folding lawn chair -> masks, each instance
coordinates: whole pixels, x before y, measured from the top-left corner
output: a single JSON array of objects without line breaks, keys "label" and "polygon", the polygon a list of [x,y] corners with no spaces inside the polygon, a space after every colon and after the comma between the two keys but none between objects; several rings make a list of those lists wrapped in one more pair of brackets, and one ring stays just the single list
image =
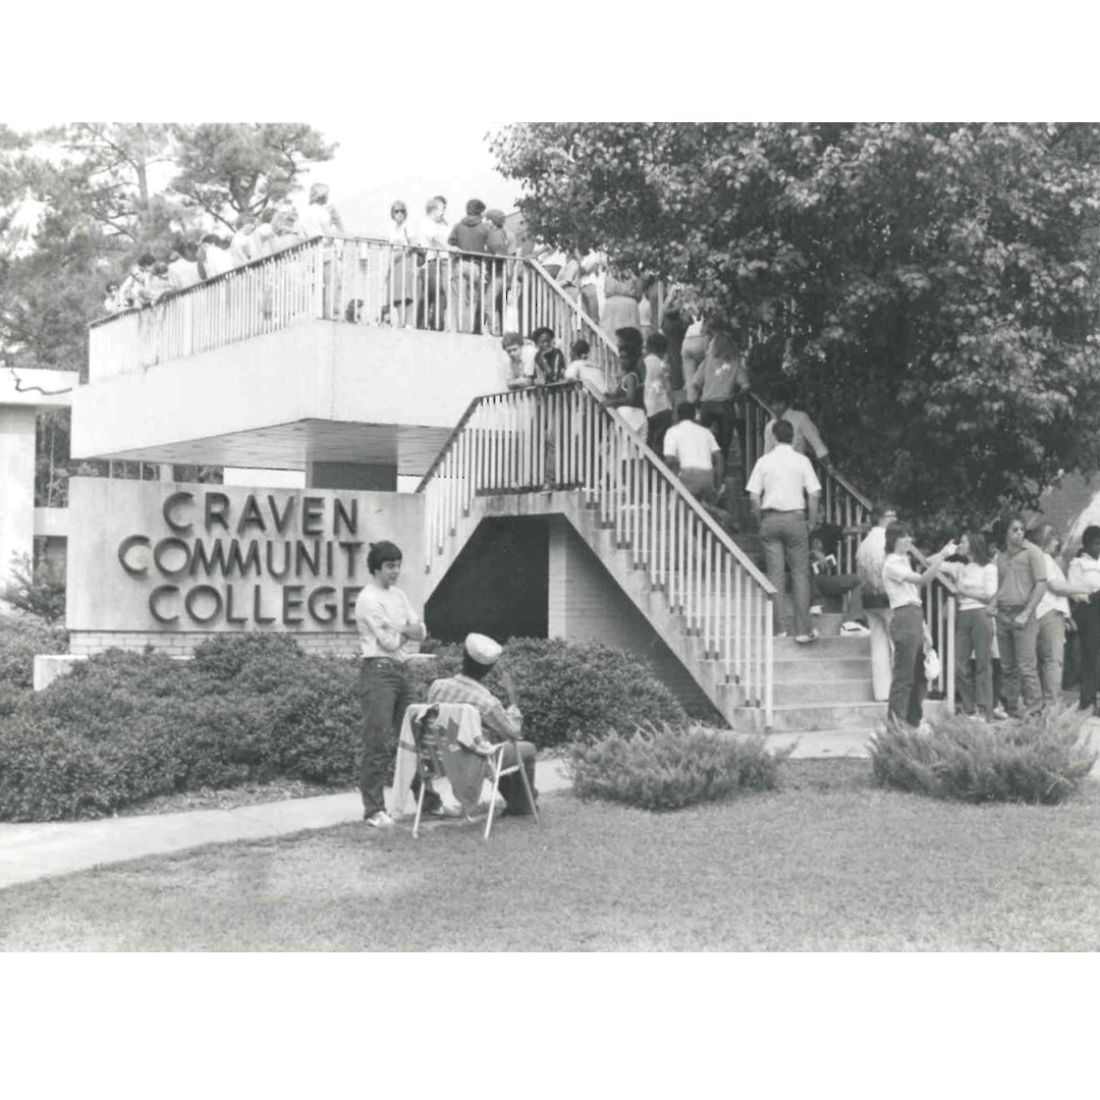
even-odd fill
[{"label": "folding lawn chair", "polygon": [[496,803],[500,779],[518,771],[521,778],[528,804],[531,808],[536,824],[540,823],[537,805],[522,761],[517,750],[517,763],[502,768],[503,758],[508,742],[493,745],[493,752],[486,758],[490,764],[492,783],[492,790],[484,835],[485,840],[489,838],[494,816],[493,809]]}]

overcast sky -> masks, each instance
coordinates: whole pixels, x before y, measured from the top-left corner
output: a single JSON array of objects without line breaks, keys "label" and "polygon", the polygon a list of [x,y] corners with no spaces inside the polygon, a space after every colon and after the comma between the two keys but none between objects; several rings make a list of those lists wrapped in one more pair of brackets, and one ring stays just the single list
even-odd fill
[{"label": "overcast sky", "polygon": [[[318,129],[328,142],[339,143],[332,161],[311,167],[303,179],[304,191],[295,196],[296,205],[304,206],[310,183],[321,181],[330,184],[331,200],[340,212],[347,231],[368,236],[387,236],[390,228],[389,208],[394,200],[404,199],[414,226],[422,215],[427,198],[442,193],[449,201],[448,218],[453,221],[462,216],[467,199],[479,196],[489,208],[498,207],[508,212],[514,209],[519,187],[496,173],[485,135],[496,130],[504,123],[456,120],[441,128],[410,124],[408,119],[387,118],[366,120],[346,115],[327,119],[314,113],[301,119]],[[14,129],[25,132],[72,119],[32,118],[7,122]],[[37,206],[28,206],[23,218],[34,219]],[[154,185],[164,186],[168,173],[161,179],[154,178]]]}]

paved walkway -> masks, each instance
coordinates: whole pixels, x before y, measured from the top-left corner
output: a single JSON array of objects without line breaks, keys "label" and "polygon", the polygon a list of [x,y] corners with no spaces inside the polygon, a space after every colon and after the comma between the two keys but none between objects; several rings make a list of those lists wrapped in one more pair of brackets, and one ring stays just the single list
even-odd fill
[{"label": "paved walkway", "polygon": [[[203,845],[286,835],[362,820],[362,809],[358,791],[341,794],[250,805],[231,810],[199,810],[178,813],[103,819],[83,822],[0,824],[0,887],[148,856],[175,852]],[[841,730],[827,732],[773,735],[769,742],[779,748],[799,739],[794,758],[835,758],[845,756],[866,757],[867,731]],[[569,786],[560,761],[552,759],[538,761],[536,781],[540,791],[560,790]],[[1100,721],[1090,723],[1093,747],[1100,748]],[[1100,763],[1093,774],[1100,775]]]}]

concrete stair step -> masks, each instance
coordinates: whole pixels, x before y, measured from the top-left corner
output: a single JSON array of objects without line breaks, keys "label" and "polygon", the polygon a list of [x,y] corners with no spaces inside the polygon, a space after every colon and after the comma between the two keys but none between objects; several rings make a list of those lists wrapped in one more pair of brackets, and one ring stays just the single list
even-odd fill
[{"label": "concrete stair step", "polygon": [[[815,704],[798,703],[776,704],[773,708],[773,722],[770,732],[779,733],[821,730],[860,729],[874,728],[885,724],[886,704],[874,702],[824,702]],[[757,719],[750,708],[736,708],[732,716],[727,715],[735,729],[750,727]]]},{"label": "concrete stair step", "polygon": [[788,680],[774,683],[774,700],[776,705],[795,705],[816,706],[822,704],[847,703],[874,703],[873,684],[867,668],[865,678],[855,679],[816,679]]},{"label": "concrete stair step", "polygon": [[773,644],[774,660],[814,660],[824,658],[839,658],[870,657],[870,637],[858,637],[844,636],[826,637],[818,637],[816,642],[805,645],[797,644],[793,638],[775,638]]},{"label": "concrete stair step", "polygon": [[868,657],[832,657],[813,652],[817,649],[816,645],[800,648],[800,652],[795,658],[774,659],[775,683],[795,683],[807,680],[816,681],[862,680],[870,675],[870,662]]}]

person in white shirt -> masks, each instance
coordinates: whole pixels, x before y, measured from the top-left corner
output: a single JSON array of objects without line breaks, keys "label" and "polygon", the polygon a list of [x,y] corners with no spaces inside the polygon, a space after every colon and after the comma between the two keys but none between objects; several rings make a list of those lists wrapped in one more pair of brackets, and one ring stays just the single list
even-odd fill
[{"label": "person in white shirt", "polygon": [[580,299],[582,308],[593,323],[598,325],[600,320],[600,290],[606,258],[602,252],[592,249],[586,249],[583,254],[580,264]]},{"label": "person in white shirt", "polygon": [[818,638],[810,623],[809,531],[815,526],[821,486],[808,459],[792,450],[793,426],[782,420],[775,427],[777,445],[771,452],[762,456],[755,464],[746,487],[751,499],[753,511],[759,521],[769,580],[776,590],[775,631],[782,636],[789,632],[785,619],[785,561],[789,565],[792,579],[795,641],[806,645]]},{"label": "person in white shirt", "polygon": [[774,428],[779,420],[785,420],[792,424],[794,431],[793,447],[798,452],[809,457],[812,453],[827,471],[831,468],[828,450],[811,418],[805,412],[792,408],[793,393],[790,387],[783,383],[774,389],[772,404],[775,414],[765,427],[764,436],[764,450],[766,454],[776,446]]},{"label": "person in white shirt", "polygon": [[420,221],[417,228],[417,243],[421,249],[419,277],[421,292],[418,326],[439,329],[443,329],[446,301],[446,287],[451,279],[446,254],[452,249],[447,240],[453,228],[446,219],[447,202],[445,196],[437,195],[426,202],[424,217]]},{"label": "person in white shirt", "polygon": [[168,264],[168,277],[173,290],[182,290],[198,284],[202,280],[198,264],[194,259],[193,246],[182,246],[186,254],[182,255],[179,251],[174,251],[170,254]]},{"label": "person in white shirt", "polygon": [[343,232],[342,222],[336,209],[329,204],[329,188],[327,184],[317,182],[310,187],[308,204],[299,221],[300,228],[307,239],[319,236],[329,236]]},{"label": "person in white shirt", "polygon": [[[413,700],[405,663],[426,634],[423,620],[414,610],[405,593],[396,587],[403,561],[402,551],[392,542],[382,541],[370,545],[367,557],[369,577],[356,602],[355,616],[360,638],[361,656],[359,689],[364,715],[360,769],[360,789],[364,807],[364,819],[370,827],[381,828],[392,826],[394,821],[385,813],[384,784],[390,760],[391,736],[397,739],[406,708]],[[425,803],[432,814],[441,812],[441,801],[435,791],[425,791]],[[414,782],[414,794],[418,793],[420,783]]]},{"label": "person in white shirt", "polygon": [[202,239],[202,247],[199,259],[206,279],[211,279],[232,270],[233,265],[229,255],[227,242],[213,233],[205,235]]},{"label": "person in white shirt", "polygon": [[232,267],[238,267],[251,262],[257,258],[256,243],[252,240],[258,222],[255,216],[246,213],[239,216],[236,223],[236,231],[231,239],[229,251]]},{"label": "person in white shirt", "polygon": [[501,345],[507,357],[505,384],[507,389],[522,389],[535,385],[537,369],[535,360],[538,354],[538,347],[531,341],[525,341],[520,333],[513,332],[503,334]]},{"label": "person in white shirt", "polygon": [[[959,597],[955,635],[956,657],[956,683],[964,714],[971,715],[977,713],[988,722],[993,716],[992,648],[994,629],[991,605],[998,588],[997,567],[989,552],[985,537],[979,532],[967,532],[958,543],[958,555],[969,560],[943,563],[940,572],[954,580]],[[971,653],[975,662],[974,675],[970,670]]]},{"label": "person in white shirt", "polygon": [[1033,542],[1044,553],[1047,573],[1047,587],[1035,611],[1038,626],[1037,647],[1038,672],[1045,706],[1061,705],[1065,641],[1067,625],[1072,629],[1072,616],[1069,599],[1087,599],[1091,591],[1086,585],[1075,586],[1070,584],[1058,561],[1061,550],[1061,540],[1052,523],[1043,523],[1026,535],[1027,540]]},{"label": "person in white shirt", "polygon": [[890,625],[893,614],[882,586],[882,566],[885,559],[885,538],[888,525],[898,519],[897,508],[891,504],[880,503],[874,512],[874,525],[861,542],[856,555],[856,568],[860,581],[860,602],[871,632],[870,639],[873,695],[876,702],[886,702],[889,697],[893,656],[893,645],[890,635]]},{"label": "person in white shirt", "polygon": [[1067,574],[1068,585],[1089,595],[1072,596],[1072,611],[1080,642],[1080,691],[1079,710],[1093,709],[1094,715],[1100,716],[1100,707],[1096,707],[1098,681],[1100,677],[1100,526],[1090,525],[1083,532],[1081,553],[1070,562]]},{"label": "person in white shirt", "polygon": [[[923,719],[922,706],[927,687],[924,671],[924,650],[930,639],[924,624],[920,589],[932,582],[941,569],[945,558],[954,554],[958,547],[950,541],[941,552],[928,558],[928,569],[923,573],[916,573],[908,556],[914,544],[909,527],[902,522],[894,522],[886,529],[885,542],[886,557],[883,564],[882,583],[894,614],[891,623],[891,636],[894,647],[894,661],[888,707],[887,720],[927,732]],[[783,430],[782,421],[776,431]]]},{"label": "person in white shirt", "polygon": [[725,459],[712,432],[697,422],[695,405],[690,402],[681,402],[677,408],[677,423],[664,434],[663,453],[664,461],[692,495],[704,503],[714,501],[725,475]]},{"label": "person in white shirt", "polygon": [[571,360],[565,369],[564,380],[571,382],[584,381],[589,383],[599,390],[601,394],[606,392],[606,381],[603,369],[587,360],[590,350],[589,342],[583,339],[578,339],[571,344],[570,352]]}]

